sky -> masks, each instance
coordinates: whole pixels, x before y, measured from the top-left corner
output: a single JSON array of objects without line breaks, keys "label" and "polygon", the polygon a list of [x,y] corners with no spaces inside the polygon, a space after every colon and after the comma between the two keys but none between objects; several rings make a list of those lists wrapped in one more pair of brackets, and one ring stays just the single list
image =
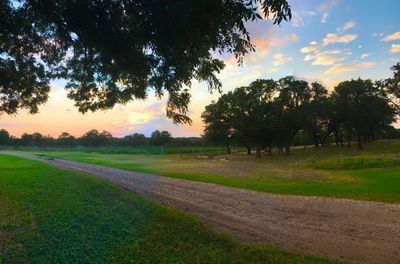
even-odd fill
[{"label": "sky", "polygon": [[[258,78],[275,79],[290,75],[309,81],[319,81],[331,90],[341,81],[359,77],[376,80],[392,77],[390,67],[400,61],[400,0],[288,0],[292,8],[292,22],[284,22],[279,26],[274,25],[268,20],[246,23],[252,38],[252,42],[256,47],[256,52],[246,55],[243,66],[238,66],[234,56],[227,54],[215,55],[226,63],[226,67],[218,76],[223,86],[223,93],[245,85]],[[33,115],[21,110],[17,115],[10,116],[4,115],[0,116],[0,127],[5,129],[15,136],[20,136],[23,132],[31,133],[38,132],[56,137],[65,131],[75,136],[80,136],[90,129],[106,130],[119,137],[134,133],[142,133],[148,136],[155,130],[169,130],[175,137],[188,136],[200,136],[204,128],[200,117],[206,105],[220,96],[219,92],[209,93],[206,84],[194,81],[191,88],[192,97],[189,115],[193,121],[192,125],[176,125],[165,116],[166,99],[157,100],[152,93],[146,101],[136,100],[124,105],[117,105],[111,110],[83,114],[79,113],[63,88],[65,81],[53,81],[49,101],[40,107],[40,113]],[[400,127],[399,122],[395,126]]]}]

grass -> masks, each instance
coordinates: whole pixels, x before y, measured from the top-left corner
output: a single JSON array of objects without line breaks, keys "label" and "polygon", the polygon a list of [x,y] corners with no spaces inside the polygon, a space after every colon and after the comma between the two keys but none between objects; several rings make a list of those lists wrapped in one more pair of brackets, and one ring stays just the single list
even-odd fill
[{"label": "grass", "polygon": [[193,217],[176,210],[165,207],[106,182],[74,171],[59,169],[40,162],[0,154],[0,263],[331,263],[327,260],[288,253],[274,247],[263,244],[250,245],[240,244],[225,235],[213,233],[209,228]]},{"label": "grass", "polygon": [[397,203],[400,203],[400,169],[398,151],[400,152],[400,140],[380,141],[374,143],[366,144],[363,151],[357,150],[356,146],[339,148],[334,146],[319,148],[294,148],[291,157],[275,153],[272,157],[264,156],[261,161],[254,160],[254,156],[249,157],[244,154],[221,155],[208,159],[202,156],[180,155],[139,155],[90,153],[75,151],[48,152],[44,151],[34,153],[51,157],[98,164],[113,167],[156,174],[165,176],[213,183],[271,193],[336,197]]}]

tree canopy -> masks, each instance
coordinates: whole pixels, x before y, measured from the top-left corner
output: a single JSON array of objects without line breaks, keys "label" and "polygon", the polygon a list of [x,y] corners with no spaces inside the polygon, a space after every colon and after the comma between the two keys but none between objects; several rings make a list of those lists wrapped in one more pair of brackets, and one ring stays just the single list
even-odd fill
[{"label": "tree canopy", "polygon": [[213,57],[214,52],[232,52],[240,63],[246,53],[255,50],[244,22],[273,16],[273,23],[278,24],[291,18],[290,7],[286,0],[195,0],[191,1],[177,0],[123,0],[109,1],[87,0],[19,0],[0,0],[0,113],[13,114],[23,107],[33,113],[38,112],[38,106],[48,99],[50,79],[62,78],[67,80],[68,97],[74,100],[80,112],[93,111],[112,108],[115,104],[128,102],[134,99],[145,99],[150,91],[154,91],[158,98],[168,93],[167,116],[179,123],[191,121],[186,115],[190,98],[190,87],[193,79],[207,82],[210,91],[222,87],[216,75],[224,66],[223,62]]},{"label": "tree canopy", "polygon": [[389,133],[393,134],[391,125],[394,120],[394,109],[389,100],[371,80],[356,79],[339,83],[331,94],[323,85],[315,82],[310,85],[307,81],[297,79],[292,76],[287,76],[276,81],[259,79],[244,87],[240,87],[221,96],[219,100],[208,105],[202,115],[205,126],[204,137],[215,143],[226,144],[229,152],[229,145],[233,142],[246,146],[250,155],[251,147],[255,147],[257,159],[261,157],[260,151],[262,147],[271,154],[271,147],[277,147],[289,154],[295,136],[309,134],[313,140],[316,147],[325,145],[329,136],[334,134],[334,139],[339,146],[343,146],[343,138],[346,137],[349,143],[356,137],[360,150],[363,143],[377,139],[381,133]]}]

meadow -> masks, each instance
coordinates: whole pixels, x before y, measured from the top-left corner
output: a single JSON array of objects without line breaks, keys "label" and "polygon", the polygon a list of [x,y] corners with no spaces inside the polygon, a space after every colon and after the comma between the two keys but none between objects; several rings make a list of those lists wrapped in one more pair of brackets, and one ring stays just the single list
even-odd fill
[{"label": "meadow", "polygon": [[261,160],[257,160],[252,156],[248,156],[243,152],[237,152],[231,155],[202,151],[196,151],[178,154],[155,155],[151,154],[123,154],[107,153],[93,149],[84,151],[33,150],[31,153],[44,156],[97,164],[113,167],[156,174],[165,176],[213,183],[271,193],[335,197],[396,203],[400,203],[400,140],[382,140],[372,143],[366,144],[364,150],[358,150],[355,143],[349,147],[342,147],[330,146],[317,148],[311,147],[300,147],[294,148],[290,156],[274,152],[272,156],[264,154]]},{"label": "meadow", "polygon": [[84,174],[58,168],[39,162],[0,154],[0,263],[158,263],[333,263],[326,260],[289,253],[265,244],[243,244],[236,242],[226,235],[212,232],[209,227],[193,217],[174,209],[168,208],[109,183]]}]

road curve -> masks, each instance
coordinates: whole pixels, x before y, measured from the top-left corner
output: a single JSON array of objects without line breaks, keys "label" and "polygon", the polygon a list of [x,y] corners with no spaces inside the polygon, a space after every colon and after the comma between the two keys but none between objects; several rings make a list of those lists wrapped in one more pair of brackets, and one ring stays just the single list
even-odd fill
[{"label": "road curve", "polygon": [[340,260],[350,263],[400,263],[400,205],[343,199],[270,194],[206,183],[171,178],[83,163],[57,159],[51,160],[27,154],[3,151],[2,153],[38,160],[60,167],[81,171],[112,182],[129,190],[157,200],[164,204],[178,208],[203,218],[217,230],[229,232],[242,239],[253,241],[260,241],[278,245],[287,250],[294,252]]}]

